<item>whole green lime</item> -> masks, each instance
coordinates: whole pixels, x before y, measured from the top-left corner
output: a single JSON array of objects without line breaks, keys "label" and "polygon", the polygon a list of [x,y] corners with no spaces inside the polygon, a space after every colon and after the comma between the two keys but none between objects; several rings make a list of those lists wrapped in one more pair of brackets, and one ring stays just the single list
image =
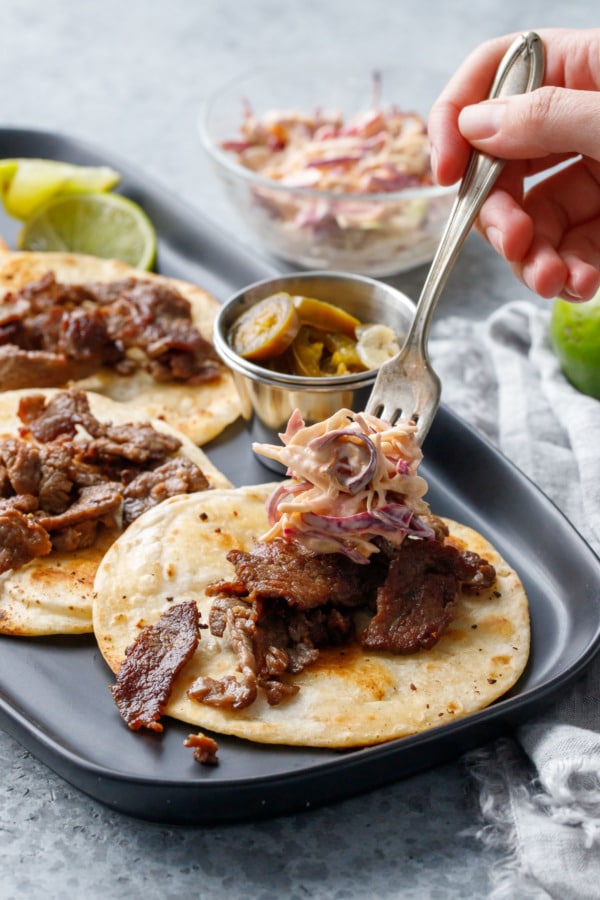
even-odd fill
[{"label": "whole green lime", "polygon": [[553,306],[550,329],[551,339],[563,372],[568,379],[578,390],[600,400],[600,291],[592,299],[582,303],[573,303],[558,299]]}]

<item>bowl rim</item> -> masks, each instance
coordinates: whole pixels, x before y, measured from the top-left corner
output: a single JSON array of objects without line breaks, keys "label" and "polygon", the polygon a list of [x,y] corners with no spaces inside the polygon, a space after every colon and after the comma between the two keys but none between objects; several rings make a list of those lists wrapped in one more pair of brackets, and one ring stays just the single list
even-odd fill
[{"label": "bowl rim", "polygon": [[[407,332],[416,308],[415,303],[399,289],[381,280],[365,275],[341,271],[316,269],[296,272],[292,271],[264,278],[242,287],[223,302],[214,320],[212,340],[217,353],[232,369],[257,381],[275,386],[312,390],[318,392],[326,392],[341,388],[357,388],[373,382],[378,372],[378,368],[338,376],[316,377],[276,372],[245,359],[235,352],[228,343],[224,323],[228,313],[235,302],[241,300],[246,293],[288,279],[313,281],[320,278],[361,282],[372,287],[380,287],[398,298],[407,313]],[[258,297],[255,302],[261,302]]]},{"label": "bowl rim", "polygon": [[[244,71],[223,83],[208,96],[201,105],[197,120],[197,128],[202,144],[210,158],[224,169],[244,181],[277,192],[315,199],[319,198],[334,201],[351,201],[357,203],[372,202],[397,202],[401,200],[410,200],[445,197],[457,192],[457,185],[444,186],[436,184],[404,188],[396,191],[360,193],[352,193],[328,190],[300,185],[288,185],[266,177],[236,162],[232,154],[221,149],[211,135],[208,125],[209,118],[215,106],[224,95],[238,84],[243,83],[247,78],[272,71],[280,66],[276,64],[265,64]],[[393,68],[391,64],[374,67],[383,70]],[[331,61],[331,68],[339,70],[341,65]]]}]

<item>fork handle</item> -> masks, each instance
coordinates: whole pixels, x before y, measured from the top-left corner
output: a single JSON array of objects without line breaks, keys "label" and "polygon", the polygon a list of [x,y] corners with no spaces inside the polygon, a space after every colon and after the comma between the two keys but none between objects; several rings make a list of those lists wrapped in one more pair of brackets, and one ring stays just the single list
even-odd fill
[{"label": "fork handle", "polygon": [[[415,314],[405,345],[418,346],[427,360],[427,340],[432,318],[437,302],[466,237],[491,189],[500,173],[505,161],[474,150],[460,186],[447,223],[420,295]],[[540,37],[534,32],[526,32],[518,37],[509,48],[500,63],[489,95],[490,99],[528,92],[540,86],[544,72],[544,48]]]}]

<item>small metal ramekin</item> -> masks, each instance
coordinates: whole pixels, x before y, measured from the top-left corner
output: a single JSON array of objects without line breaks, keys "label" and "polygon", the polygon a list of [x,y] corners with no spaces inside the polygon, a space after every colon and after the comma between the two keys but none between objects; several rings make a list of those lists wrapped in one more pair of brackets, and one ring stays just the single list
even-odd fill
[{"label": "small metal ramekin", "polygon": [[[241,402],[241,409],[252,440],[263,443],[280,443],[279,434],[284,431],[289,417],[295,409],[299,409],[307,425],[326,419],[340,408],[348,408],[357,411],[364,407],[376,376],[376,370],[333,377],[306,377],[272,371],[242,358],[232,350],[228,337],[234,321],[251,306],[277,292],[313,297],[336,305],[355,316],[364,324],[381,323],[393,329],[401,345],[414,315],[414,304],[406,295],[385,283],[365,276],[325,271],[311,271],[289,274],[263,280],[246,287],[223,304],[216,318],[213,336],[214,346],[222,360],[232,371]],[[259,456],[260,461],[274,471],[281,472],[280,464]]]}]

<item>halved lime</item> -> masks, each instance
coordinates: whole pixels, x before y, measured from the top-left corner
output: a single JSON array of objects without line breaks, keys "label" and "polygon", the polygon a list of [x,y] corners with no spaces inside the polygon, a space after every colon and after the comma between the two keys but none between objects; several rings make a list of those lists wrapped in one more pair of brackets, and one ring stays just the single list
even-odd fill
[{"label": "halved lime", "polygon": [[119,182],[120,174],[108,166],[81,166],[60,161],[32,158],[0,159],[0,188],[4,206],[9,215],[23,221],[28,219],[33,215],[54,196],[84,192],[109,190]]},{"label": "halved lime", "polygon": [[91,192],[57,197],[47,203],[38,213],[25,223],[18,237],[19,249],[38,251],[55,251],[79,253],[120,260],[132,266],[146,270],[151,268],[155,260],[157,239],[155,230],[149,218],[137,203],[119,194]]},{"label": "halved lime", "polygon": [[582,392],[600,400],[600,291],[590,301],[576,303],[558,300],[554,303],[551,320],[551,340],[561,365],[562,370],[571,383]]}]

